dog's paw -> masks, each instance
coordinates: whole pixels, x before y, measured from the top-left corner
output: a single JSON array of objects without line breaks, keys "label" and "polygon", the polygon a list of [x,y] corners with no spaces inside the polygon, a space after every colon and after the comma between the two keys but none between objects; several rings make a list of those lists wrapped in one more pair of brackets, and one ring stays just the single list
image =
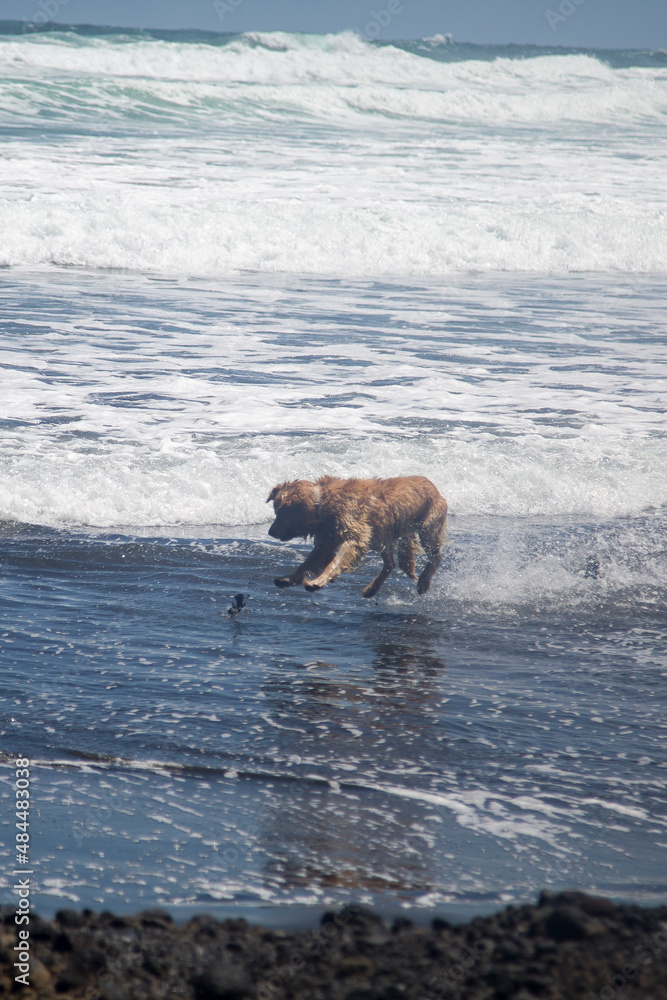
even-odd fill
[{"label": "dog's paw", "polygon": [[376,595],[377,590],[371,585],[369,585],[362,590],[362,596],[365,598],[371,598]]},{"label": "dog's paw", "polygon": [[422,580],[420,576],[417,587],[417,591],[419,595],[423,595],[429,590],[430,584],[430,579],[426,580]]},{"label": "dog's paw", "polygon": [[313,592],[317,591],[321,589],[320,585],[314,583],[306,582],[304,584],[305,589],[309,592]]},{"label": "dog's paw", "polygon": [[274,583],[277,587],[281,588],[285,588],[293,585],[293,581],[288,576],[283,578],[274,578]]}]

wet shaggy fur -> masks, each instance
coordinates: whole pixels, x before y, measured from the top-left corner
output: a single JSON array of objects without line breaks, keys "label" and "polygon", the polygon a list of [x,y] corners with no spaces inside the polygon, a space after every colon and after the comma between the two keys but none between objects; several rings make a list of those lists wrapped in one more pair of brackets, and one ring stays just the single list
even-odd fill
[{"label": "wet shaggy fur", "polygon": [[416,581],[415,556],[424,551],[428,560],[417,581],[418,594],[426,593],[441,559],[441,548],[446,525],[447,504],[434,485],[424,476],[411,476],[383,479],[342,479],[325,476],[314,482],[300,480],[279,484],[271,492],[266,502],[273,502],[276,517],[268,532],[272,537],[285,541],[300,537],[314,536],[314,548],[302,564],[290,574],[273,580],[279,588],[304,584],[307,591],[315,591],[356,567],[370,549],[379,551],[384,565],[377,577],[361,593],[368,598],[374,596],[395,567],[397,550],[399,567],[412,579]]}]

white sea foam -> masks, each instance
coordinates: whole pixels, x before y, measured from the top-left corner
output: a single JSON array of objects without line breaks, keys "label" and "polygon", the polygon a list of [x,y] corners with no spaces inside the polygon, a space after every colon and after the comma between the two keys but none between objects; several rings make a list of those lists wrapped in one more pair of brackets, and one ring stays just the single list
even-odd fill
[{"label": "white sea foam", "polygon": [[[667,493],[667,440],[664,417],[665,360],[660,333],[661,292],[644,283],[635,302],[624,287],[582,281],[578,293],[567,283],[568,304],[558,304],[564,286],[533,280],[515,300],[499,287],[359,287],[232,284],[224,292],[204,284],[193,291],[177,283],[95,278],[94,287],[62,274],[58,300],[53,285],[39,308],[39,279],[25,278],[24,290],[15,301],[16,275],[3,301],[7,317],[20,324],[21,336],[6,335],[0,350],[4,371],[4,427],[0,463],[0,517],[24,522],[92,525],[249,524],[267,521],[266,495],[277,481],[323,475],[401,475],[407,471],[429,475],[447,497],[453,514],[603,519],[635,515],[664,504]],[[24,301],[37,312],[26,322]],[[382,310],[382,327],[372,318]]]},{"label": "white sea foam", "polygon": [[371,789],[384,794],[414,801],[433,807],[441,807],[450,811],[460,825],[475,832],[519,843],[525,838],[544,842],[557,849],[563,834],[567,833],[567,824],[563,822],[568,810],[561,810],[560,823],[554,822],[554,810],[548,805],[534,798],[527,801],[509,796],[491,795],[484,789],[467,791],[433,792],[422,789],[368,782],[357,782],[355,786]]},{"label": "white sea foam", "polygon": [[429,475],[446,495],[453,513],[513,516],[584,516],[592,519],[634,515],[665,502],[667,445],[659,449],[621,439],[610,442],[604,452],[590,453],[587,441],[581,439],[533,449],[516,442],[489,441],[469,442],[444,441],[416,442],[410,438],[360,439],[348,441],[337,435],[314,441],[298,435],[288,440],[266,436],[252,441],[224,438],[204,449],[183,439],[170,455],[171,438],[158,436],[153,447],[146,440],[114,448],[111,440],[93,451],[88,443],[34,442],[29,452],[2,457],[1,517],[29,523],[107,526],[236,525],[264,523],[270,513],[264,502],[272,485],[287,478],[317,478],[324,470],[333,475],[374,475],[379,468],[385,476],[410,473]]},{"label": "white sea foam", "polygon": [[224,46],[32,34],[0,42],[2,121],[20,133],[4,145],[0,264],[60,264],[221,275],[243,270],[350,275],[439,275],[458,270],[657,271],[667,270],[667,217],[663,199],[667,71],[661,68],[614,69],[585,54],[441,63],[392,46],[372,47],[355,36],[242,36]]}]

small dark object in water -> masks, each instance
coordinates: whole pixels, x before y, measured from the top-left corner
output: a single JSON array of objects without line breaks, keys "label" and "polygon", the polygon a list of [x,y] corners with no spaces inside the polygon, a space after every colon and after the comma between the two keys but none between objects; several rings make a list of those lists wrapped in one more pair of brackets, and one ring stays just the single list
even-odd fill
[{"label": "small dark object in water", "polygon": [[598,558],[594,556],[589,556],[587,559],[583,577],[587,578],[598,579],[600,571],[600,563]]},{"label": "small dark object in water", "polygon": [[231,605],[228,611],[228,615],[233,616],[239,614],[245,605],[245,595],[241,593],[236,594],[234,598],[235,604]]}]

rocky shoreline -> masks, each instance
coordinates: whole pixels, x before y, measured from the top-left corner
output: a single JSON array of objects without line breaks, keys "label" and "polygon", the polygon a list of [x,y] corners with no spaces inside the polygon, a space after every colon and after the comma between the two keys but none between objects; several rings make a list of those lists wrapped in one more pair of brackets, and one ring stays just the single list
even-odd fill
[{"label": "rocky shoreline", "polygon": [[497,914],[455,926],[436,918],[430,927],[416,926],[404,917],[389,924],[369,910],[353,905],[325,914],[318,928],[307,932],[291,932],[254,926],[241,919],[220,921],[204,914],[179,925],[163,910],[149,910],[132,917],[61,910],[51,922],[31,915],[29,931],[30,986],[15,982],[17,931],[12,907],[3,907],[0,943],[0,996],[22,994],[27,1000],[56,997],[65,1000],[279,1000],[523,1000],[615,1000],[667,1000],[667,906],[652,909],[614,903],[577,892],[543,893],[536,905],[510,906]]}]

